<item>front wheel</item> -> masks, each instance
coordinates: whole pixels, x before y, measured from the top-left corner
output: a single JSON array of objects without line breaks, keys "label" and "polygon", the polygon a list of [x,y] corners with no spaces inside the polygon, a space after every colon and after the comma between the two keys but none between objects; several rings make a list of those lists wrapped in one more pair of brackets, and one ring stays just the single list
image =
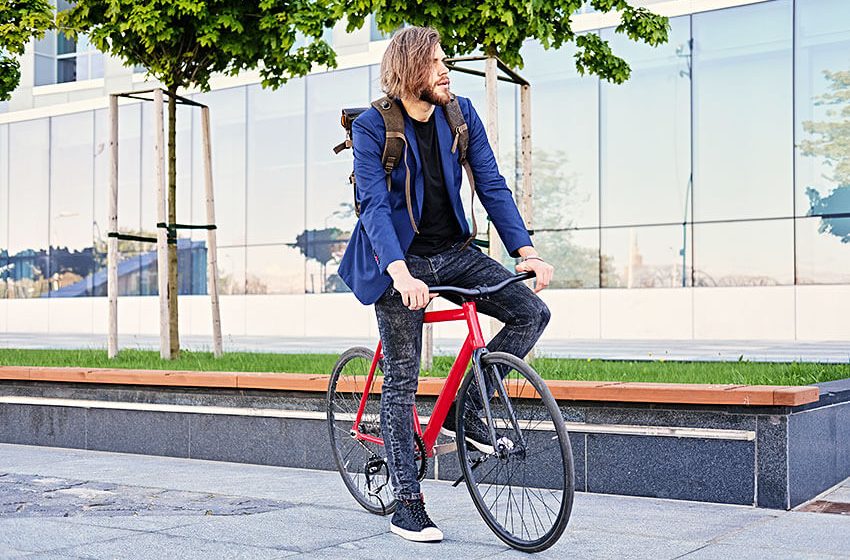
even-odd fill
[{"label": "front wheel", "polygon": [[537,552],[549,548],[560,538],[569,520],[574,496],[574,467],[570,443],[562,415],[546,384],[526,362],[510,354],[493,352],[482,355],[481,364],[484,374],[488,379],[490,418],[486,412],[481,391],[473,373],[469,374],[461,386],[457,399],[458,410],[467,411],[457,415],[457,442],[465,441],[467,428],[477,422],[495,431],[496,445],[491,453],[483,453],[470,445],[458,445],[459,460],[466,485],[479,512],[488,526],[508,545],[525,552]]}]

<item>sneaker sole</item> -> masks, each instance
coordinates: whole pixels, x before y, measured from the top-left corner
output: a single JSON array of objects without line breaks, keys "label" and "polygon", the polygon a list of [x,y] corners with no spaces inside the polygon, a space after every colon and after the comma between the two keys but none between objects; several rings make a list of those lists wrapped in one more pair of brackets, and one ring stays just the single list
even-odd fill
[{"label": "sneaker sole", "polygon": [[443,539],[443,533],[438,529],[434,527],[428,528],[420,532],[416,532],[404,529],[391,524],[390,528],[391,532],[407,540],[415,542],[432,542],[430,543],[441,542]]},{"label": "sneaker sole", "polygon": [[[494,449],[491,445],[478,442],[466,436],[465,441],[481,453],[490,454],[494,454]],[[444,427],[440,429],[440,433],[449,437],[456,439],[456,432]]]}]

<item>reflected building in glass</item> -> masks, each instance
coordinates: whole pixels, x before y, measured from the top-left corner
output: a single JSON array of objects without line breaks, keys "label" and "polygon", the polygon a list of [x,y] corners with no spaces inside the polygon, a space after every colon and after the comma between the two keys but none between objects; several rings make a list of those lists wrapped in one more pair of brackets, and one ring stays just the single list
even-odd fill
[{"label": "reflected building in glass", "polygon": [[[629,82],[618,86],[576,72],[571,47],[548,51],[531,42],[525,45],[523,75],[531,82],[534,177],[534,242],[543,256],[557,266],[553,289],[543,293],[556,317],[546,336],[557,338],[640,337],[850,340],[850,328],[841,319],[850,308],[850,2],[843,0],[774,0],[733,5],[718,0],[669,1],[652,3],[671,16],[669,43],[656,48],[634,43],[614,32],[613,21],[586,9],[574,17],[576,30],[600,34],[633,68]],[[368,25],[353,34],[333,30],[341,67],[292,80],[277,91],[264,90],[255,74],[217,80],[211,92],[189,94],[211,108],[220,282],[225,332],[236,335],[368,336],[376,333],[369,309],[359,307],[336,272],[355,223],[350,184],[351,152],[331,152],[344,134],[338,123],[341,107],[365,106],[380,95],[378,65],[387,38]],[[0,332],[105,332],[108,157],[107,92],[148,87],[145,76],[106,58],[103,79],[44,85],[24,83],[0,113]],[[119,229],[124,233],[155,234],[151,103],[129,102],[120,108]],[[122,332],[155,332],[156,302],[157,284],[154,245],[121,241],[120,294],[126,296]],[[199,114],[182,105],[178,113],[178,223],[205,222]],[[204,232],[185,230],[179,240],[180,293],[189,297],[182,318],[187,333],[207,333],[205,298],[207,251]],[[517,185],[519,146],[519,91],[500,83],[500,166],[512,189]],[[452,88],[485,112],[483,79],[455,72]]]}]

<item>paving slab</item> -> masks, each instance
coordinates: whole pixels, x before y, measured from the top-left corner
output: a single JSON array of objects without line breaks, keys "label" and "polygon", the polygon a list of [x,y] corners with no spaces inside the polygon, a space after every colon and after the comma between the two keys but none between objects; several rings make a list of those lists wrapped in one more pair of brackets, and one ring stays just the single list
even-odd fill
[{"label": "paving slab", "polygon": [[[182,558],[257,558],[359,558],[368,559],[420,557],[497,558],[528,558],[503,544],[482,521],[463,486],[455,488],[444,482],[426,481],[423,486],[430,513],[447,536],[440,544],[412,544],[388,533],[389,519],[364,512],[349,496],[337,473],[276,467],[112,453],[0,444],[0,482],[0,503],[39,503],[48,495],[60,495],[57,507],[0,509],[0,558]],[[820,513],[782,512],[740,506],[578,493],[568,529],[560,541],[535,558],[606,559],[745,558],[850,558],[850,517]],[[102,499],[104,490],[112,493],[112,499],[124,504],[148,495],[152,487],[169,497],[169,507],[149,509],[140,507],[102,512],[87,506]],[[243,504],[262,503],[265,510],[246,508],[235,512],[225,510]],[[206,511],[197,500],[222,505],[225,509]]]}]

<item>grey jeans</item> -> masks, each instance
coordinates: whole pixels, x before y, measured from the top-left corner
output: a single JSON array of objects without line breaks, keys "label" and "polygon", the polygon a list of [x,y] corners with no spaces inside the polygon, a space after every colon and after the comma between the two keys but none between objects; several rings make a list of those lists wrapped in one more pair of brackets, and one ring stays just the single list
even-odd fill
[{"label": "grey jeans", "polygon": [[[384,379],[381,402],[381,426],[387,454],[388,467],[395,496],[400,499],[415,499],[421,496],[414,456],[414,422],[412,408],[418,384],[424,310],[412,311],[403,305],[399,292],[390,286],[374,305],[384,352]],[[542,333],[550,318],[549,308],[523,283],[513,283],[496,294],[476,300],[477,310],[506,324],[487,345],[488,350],[506,352],[522,358],[530,351]],[[462,242],[432,257],[406,256],[406,262],[411,274],[429,285],[449,285],[468,288],[494,284],[513,275],[511,271],[473,246],[462,249]]]}]

